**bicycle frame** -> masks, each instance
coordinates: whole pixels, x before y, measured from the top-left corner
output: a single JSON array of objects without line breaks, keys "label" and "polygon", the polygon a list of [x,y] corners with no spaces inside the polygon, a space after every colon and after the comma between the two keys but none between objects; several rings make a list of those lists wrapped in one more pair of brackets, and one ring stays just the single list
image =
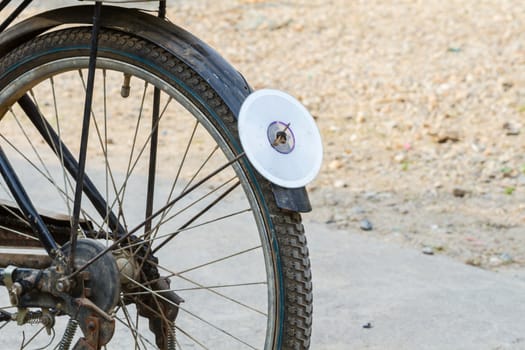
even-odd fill
[{"label": "bicycle frame", "polygon": [[[109,226],[114,232],[109,232],[113,239],[118,239],[124,234],[124,230],[118,222],[117,217],[111,212],[106,212],[108,207],[106,202],[91,181],[85,174],[86,151],[92,100],[94,78],[96,61],[98,32],[100,28],[100,17],[102,2],[96,2],[94,9],[92,39],[84,113],[79,159],[78,163],[72,154],[59,139],[45,119],[41,117],[37,108],[27,95],[17,101],[47,143],[56,152],[60,151],[64,156],[66,168],[77,184],[75,194],[73,216],[73,224],[71,228],[71,253],[69,259],[70,272],[73,272],[73,265],[77,234],[79,227],[80,205],[83,192],[89,198],[100,215],[108,218]],[[37,236],[42,245],[52,259],[61,258],[62,252],[54,237],[32,203],[24,188],[1,147],[0,148],[0,172],[20,209],[29,222],[33,231]],[[24,0],[0,25],[0,32],[5,30],[23,11],[34,0]],[[166,0],[160,0],[159,5],[159,17],[165,17]],[[1,12],[12,0],[3,0],[0,5]],[[154,108],[158,117],[159,101],[157,97],[154,101]]]},{"label": "bicycle frame", "polygon": [[[248,261],[246,271],[255,271],[253,282],[237,278],[220,285],[197,284],[198,288],[208,290],[220,298],[216,305],[235,302],[241,310],[260,315],[252,322],[257,330],[255,341],[266,349],[277,348],[292,341],[306,348],[311,328],[311,277],[306,242],[299,212],[311,211],[311,207],[305,188],[283,188],[259,177],[243,150],[237,124],[242,103],[253,91],[241,74],[213,49],[190,33],[165,19],[166,0],[159,0],[157,15],[138,9],[114,6],[103,1],[90,1],[90,5],[63,7],[45,11],[17,22],[33,0],[0,0],[0,60],[0,120],[9,112],[2,124],[0,155],[0,173],[7,187],[5,191],[17,204],[0,202],[0,286],[5,286],[10,303],[0,311],[0,322],[17,321],[21,336],[32,320],[53,332],[55,317],[70,316],[61,343],[79,326],[84,336],[79,339],[74,349],[99,349],[111,340],[119,312],[127,319],[126,305],[134,304],[135,319],[149,322],[148,338],[164,350],[167,343],[175,341],[175,321],[182,298],[177,295],[177,282],[170,283],[177,274],[176,262],[172,259],[174,245],[164,246],[182,231],[196,229],[207,234],[200,224],[210,224],[236,216],[235,221],[226,223],[224,239],[195,243],[188,237],[191,246],[220,248],[221,258],[202,262],[192,249],[183,248],[177,258],[195,269],[239,257]],[[99,108],[106,108],[106,72],[109,83],[108,116],[118,109],[129,113],[134,108],[119,97],[142,102],[138,115],[130,114],[146,137],[140,142],[141,167],[134,178],[128,173],[135,149],[134,138],[127,169],[106,138],[100,149],[93,148],[100,119]],[[213,144],[211,153],[196,148],[192,137],[202,129]],[[214,292],[219,287],[242,287],[240,296],[248,295],[248,303]],[[237,342],[253,347],[234,334],[228,334],[229,320],[222,329],[188,311],[191,315]],[[101,163],[111,172],[108,159],[120,166],[117,180],[102,178]],[[189,143],[166,143],[157,129],[177,132],[176,142],[188,135]],[[142,94],[148,99],[137,99],[137,85],[126,95],[130,77],[146,84]],[[111,118],[111,135],[125,135],[120,118]],[[123,332],[131,332],[137,345],[143,339],[136,330],[139,321],[132,321]],[[50,164],[49,177],[42,173],[25,180],[31,173],[24,170],[28,163],[36,172]],[[140,181],[140,190],[120,200],[120,188],[124,188],[130,178],[129,194]],[[158,126],[171,97],[178,105],[168,110],[169,123]],[[236,189],[244,204],[238,204],[224,198]],[[46,214],[44,209],[56,207],[54,199],[59,199],[59,216]],[[237,238],[258,244],[248,249],[237,247]],[[171,222],[170,210],[181,212],[200,203]],[[24,139],[18,139],[17,121],[22,121]],[[183,168],[189,146],[192,163]],[[42,154],[23,148],[25,140]],[[66,79],[78,73],[77,86]],[[201,162],[191,177],[185,172]],[[77,109],[79,97],[84,100],[83,111]],[[53,179],[55,170],[60,172],[60,184]],[[172,160],[181,161],[178,169],[172,167]],[[208,163],[216,149],[222,153]],[[93,157],[86,168],[89,136],[89,155]],[[26,245],[45,249],[26,251]],[[227,263],[222,269],[230,276],[230,269]],[[32,163],[32,157],[38,157],[42,164]],[[36,184],[48,180],[41,190]],[[14,249],[12,253],[3,249],[6,245]],[[298,277],[290,280],[288,270]],[[182,106],[184,115],[176,112]],[[174,188],[167,192],[165,184]]]},{"label": "bicycle frame", "polygon": [[[33,0],[24,0],[0,25],[0,32],[4,31],[23,11]],[[11,0],[3,0],[0,4],[0,13],[10,2],[11,4]]]},{"label": "bicycle frame", "polygon": [[[93,6],[78,6],[56,9],[35,16],[5,30],[33,0],[24,0],[7,18],[0,26],[3,31],[0,35],[0,57],[21,43],[63,24],[93,24],[93,41],[91,49],[90,74],[94,74],[97,47],[96,42],[96,33],[100,27],[112,28],[138,34],[148,40],[158,43],[200,73],[221,95],[236,117],[242,103],[251,90],[242,76],[211,48],[187,32],[164,20],[166,9],[166,1],[159,1],[158,18],[140,11],[104,5],[99,1]],[[106,212],[106,203],[89,178],[84,172],[85,152],[81,149],[78,163],[72,154],[60,141],[57,136],[49,132],[50,128],[39,114],[38,110],[29,97],[26,96],[17,101],[51,148],[63,152],[66,169],[77,182],[73,223],[71,234],[73,245],[78,228],[78,216],[81,194],[85,194],[102,217],[108,217],[112,237],[119,240],[130,235],[125,233],[116,216],[110,212]],[[61,253],[55,239],[42,218],[32,204],[21,183],[5,155],[0,151],[0,171],[21,210],[31,223],[33,230],[50,256],[54,258]],[[304,188],[289,189],[271,185],[279,208],[302,212],[312,210]],[[84,113],[83,135],[87,134],[91,104],[90,96],[93,88],[88,84]],[[0,4],[0,11],[4,10],[11,0],[3,0]],[[158,114],[158,101],[154,102],[153,110]],[[155,133],[152,138],[152,144],[155,144]],[[148,203],[152,203],[152,198],[147,198]],[[148,216],[153,214],[149,207]],[[144,226],[148,228],[148,219]],[[194,50],[187,54],[189,48]],[[155,167],[153,162],[149,168]]]}]

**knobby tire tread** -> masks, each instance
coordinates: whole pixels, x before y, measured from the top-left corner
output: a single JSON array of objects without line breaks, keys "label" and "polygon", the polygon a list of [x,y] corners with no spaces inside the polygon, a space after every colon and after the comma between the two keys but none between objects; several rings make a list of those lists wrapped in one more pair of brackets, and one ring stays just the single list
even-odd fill
[{"label": "knobby tire tread", "polygon": [[[283,324],[282,349],[299,350],[309,349],[312,326],[312,279],[306,238],[300,215],[277,207],[269,182],[256,173],[256,180],[264,198],[258,199],[265,202],[275,231],[284,283],[283,287],[285,304]],[[147,59],[166,70],[182,81],[205,101],[221,119],[231,135],[235,138],[235,143],[239,144],[236,119],[222,100],[198,74],[174,56],[152,43],[131,35],[111,30],[101,29],[99,43],[99,48],[108,48],[121,52],[131,53]],[[37,57],[28,64],[36,66],[50,59],[49,57],[38,57],[39,53],[47,50],[51,47],[67,47],[72,44],[85,45],[90,43],[91,30],[85,27],[67,29],[46,34],[27,42],[11,52],[0,61],[0,76],[9,68],[30,57]],[[0,87],[21,73],[15,69],[0,80]],[[210,117],[216,127],[221,131],[221,126]],[[99,50],[99,54],[108,55],[104,50]],[[24,71],[28,66],[23,64]],[[162,75],[158,71],[153,74]],[[232,141],[225,137],[231,145]],[[195,100],[188,93],[190,99]]]}]

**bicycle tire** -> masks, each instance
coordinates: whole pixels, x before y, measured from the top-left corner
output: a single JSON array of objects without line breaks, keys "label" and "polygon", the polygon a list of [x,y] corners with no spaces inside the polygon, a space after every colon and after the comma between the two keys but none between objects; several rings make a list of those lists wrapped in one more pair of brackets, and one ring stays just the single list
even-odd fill
[{"label": "bicycle tire", "polygon": [[[269,315],[265,327],[264,348],[269,349],[305,349],[309,348],[312,320],[312,290],[310,266],[304,231],[299,214],[279,209],[276,205],[269,183],[259,175],[244,161],[232,167],[242,187],[258,227],[267,278],[273,279],[267,282],[269,290],[267,304]],[[99,38],[98,74],[118,70],[131,73],[132,79],[143,79],[152,86],[159,88],[166,94],[169,104],[172,98],[183,104],[178,100],[185,100],[184,105],[198,119],[195,128],[203,126],[210,134],[229,160],[242,153],[238,139],[235,118],[220,98],[202,78],[182,62],[152,43],[130,35],[102,29]],[[17,48],[3,58],[0,65],[0,106],[15,108],[15,103],[23,94],[30,93],[35,103],[42,109],[47,108],[38,104],[33,91],[50,80],[50,85],[56,84],[53,79],[68,72],[86,68],[91,34],[89,27],[67,29],[42,35]],[[141,346],[148,347],[142,339],[135,337],[135,341]],[[227,348],[247,345],[234,342],[236,346]],[[118,214],[125,209],[122,203]],[[102,152],[109,152],[106,138],[106,150]],[[104,104],[107,102],[104,91]],[[213,344],[214,349],[221,346]],[[58,102],[48,101],[51,105]],[[12,112],[12,108],[3,118]]]}]

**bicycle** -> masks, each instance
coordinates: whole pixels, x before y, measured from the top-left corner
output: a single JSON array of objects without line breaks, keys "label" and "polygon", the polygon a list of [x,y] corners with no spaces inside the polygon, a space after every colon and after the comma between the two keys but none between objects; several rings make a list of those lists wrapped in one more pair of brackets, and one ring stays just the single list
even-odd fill
[{"label": "bicycle", "polygon": [[[261,177],[247,158],[239,140],[237,120],[243,104],[252,91],[242,75],[203,42],[166,19],[166,1],[159,1],[156,14],[102,3],[58,8],[32,16],[16,24],[11,24],[33,0],[23,0],[0,26],[0,164],[2,201],[0,207],[0,284],[6,287],[0,297],[0,332],[7,347],[29,348],[92,349],[123,347],[173,349],[177,348],[230,349],[308,349],[312,323],[312,287],[308,251],[300,214],[311,209],[305,187],[284,188]],[[275,144],[285,144],[289,125],[275,129]],[[5,11],[11,0],[0,1],[0,14]]]}]

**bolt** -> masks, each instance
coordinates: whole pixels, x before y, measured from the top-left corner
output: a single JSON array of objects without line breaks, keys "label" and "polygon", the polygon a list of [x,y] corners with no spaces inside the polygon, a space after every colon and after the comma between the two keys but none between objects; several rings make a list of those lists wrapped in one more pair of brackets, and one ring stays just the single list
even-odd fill
[{"label": "bolt", "polygon": [[62,280],[57,281],[56,286],[56,290],[59,292],[68,292],[70,289],[71,285],[69,280],[65,279],[60,279]]},{"label": "bolt", "polygon": [[42,315],[41,321],[44,326],[46,326],[46,327],[51,325],[52,323],[52,318],[48,315],[44,315],[43,317]]},{"label": "bolt", "polygon": [[95,323],[93,321],[89,321],[88,326],[87,326],[90,331],[93,331],[95,328]]},{"label": "bolt", "polygon": [[12,292],[16,294],[17,296],[21,295],[23,290],[23,286],[18,282],[15,282],[12,287]]},{"label": "bolt", "polygon": [[9,296],[11,304],[15,306],[18,305],[19,299],[18,301],[18,296],[15,294],[11,292],[10,291]]},{"label": "bolt", "polygon": [[91,276],[90,277],[90,272],[88,271],[83,271],[79,273],[80,276],[82,280],[89,280]]}]

